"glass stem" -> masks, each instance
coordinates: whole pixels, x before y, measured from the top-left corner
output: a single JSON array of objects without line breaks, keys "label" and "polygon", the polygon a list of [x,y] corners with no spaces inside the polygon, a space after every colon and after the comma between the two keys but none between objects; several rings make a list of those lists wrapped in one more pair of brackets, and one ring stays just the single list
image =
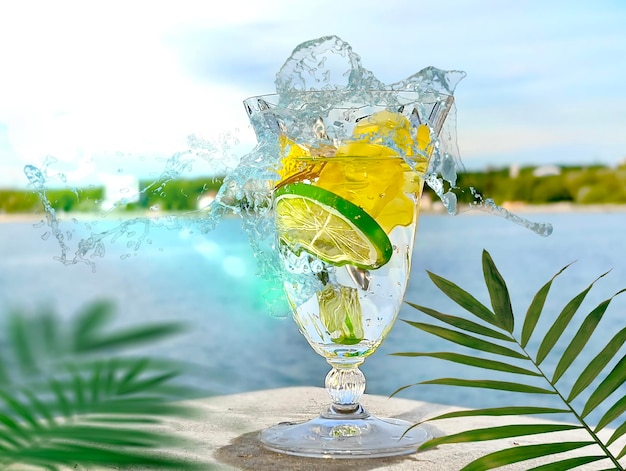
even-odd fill
[{"label": "glass stem", "polygon": [[361,397],[365,390],[366,381],[364,375],[358,367],[360,363],[342,364],[331,364],[332,368],[327,375],[325,381],[325,387],[332,401],[332,412],[343,414],[364,412],[359,403]]}]

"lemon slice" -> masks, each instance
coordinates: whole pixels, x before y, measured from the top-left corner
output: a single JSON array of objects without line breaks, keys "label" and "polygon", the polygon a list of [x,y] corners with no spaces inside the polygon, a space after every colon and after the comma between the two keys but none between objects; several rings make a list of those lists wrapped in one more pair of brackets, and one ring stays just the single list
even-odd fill
[{"label": "lemon slice", "polygon": [[360,207],[337,195],[322,188],[303,183],[295,183],[282,186],[275,191],[275,206],[277,230],[281,240],[295,250],[303,250],[328,263],[339,266],[348,264],[365,269],[374,269],[382,266],[389,261],[392,254],[392,245],[387,235],[377,222]]}]

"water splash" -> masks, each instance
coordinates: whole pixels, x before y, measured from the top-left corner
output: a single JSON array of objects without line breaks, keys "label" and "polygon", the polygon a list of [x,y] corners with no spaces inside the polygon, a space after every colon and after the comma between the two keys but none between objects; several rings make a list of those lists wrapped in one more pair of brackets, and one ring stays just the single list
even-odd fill
[{"label": "water splash", "polygon": [[[361,59],[346,42],[336,36],[326,36],[321,38],[305,42],[295,48],[278,73],[276,79],[276,91],[280,94],[283,104],[293,104],[298,100],[309,100],[299,105],[313,108],[312,115],[324,112],[329,103],[328,96],[324,94],[315,95],[316,101],[311,102],[311,94],[303,95],[297,92],[312,91],[341,91],[352,92],[356,101],[367,101],[369,93],[373,90],[407,91],[436,96],[453,95],[458,84],[466,75],[462,70],[443,70],[429,66],[402,80],[387,85],[377,79],[373,73],[362,66]],[[450,214],[457,214],[457,197],[453,190],[460,190],[457,186],[457,173],[463,166],[459,153],[456,135],[456,108],[452,102],[442,126],[431,137],[435,146],[428,172],[423,175],[426,184],[434,191]],[[469,207],[500,216],[544,236],[551,234],[552,226],[548,223],[536,223],[514,214],[498,205],[492,200],[476,194],[476,201]],[[432,123],[436,129],[439,123]],[[351,130],[344,130],[348,136]]]},{"label": "water splash", "polygon": [[[81,196],[77,187],[72,187],[62,173],[54,170],[58,160],[51,156],[47,156],[40,168],[31,164],[24,166],[24,173],[28,181],[29,188],[38,196],[43,208],[44,219],[33,226],[37,228],[47,228],[41,238],[45,240],[55,240],[60,251],[53,259],[67,265],[84,264],[89,266],[95,273],[97,260],[105,256],[108,244],[122,244],[129,250],[119,257],[125,260],[138,252],[144,245],[151,244],[150,231],[154,226],[175,230],[183,230],[192,226],[199,231],[206,232],[204,217],[199,217],[197,210],[181,214],[160,214],[160,208],[154,206],[149,209],[149,214],[130,217],[122,212],[128,203],[132,202],[123,195],[129,192],[127,188],[120,189],[120,196],[109,209],[105,209],[101,200],[91,200],[93,206],[99,208],[96,214],[66,219],[67,214],[56,210],[50,196],[53,187],[71,191],[80,202]],[[168,183],[190,172],[199,155],[204,159],[208,158],[208,150],[201,152],[197,149],[193,149],[178,153],[168,159],[159,175],[139,191],[138,198],[151,194],[158,195],[166,195]],[[123,177],[124,169],[118,169],[117,174]],[[213,151],[218,154],[217,146]]]},{"label": "water splash", "polygon": [[354,53],[350,45],[337,36],[326,36],[321,38],[308,41],[297,46],[276,75],[275,85],[277,94],[290,98],[295,92],[304,91],[361,90],[381,90],[387,87],[375,77],[373,73],[362,66],[360,56]]},{"label": "water splash", "polygon": [[[48,197],[47,182],[47,167],[40,169],[32,165],[25,165],[24,172],[29,181],[30,188],[38,195],[44,209],[45,219],[33,227],[41,227],[45,226],[49,229],[41,236],[44,241],[52,237],[56,240],[61,254],[52,258],[66,265],[72,265],[82,263],[88,265],[95,273],[96,267],[95,259],[104,257],[106,250],[106,242],[114,243],[121,239],[126,238],[126,248],[136,252],[145,242],[149,242],[149,231],[150,225],[157,225],[162,226],[165,222],[139,218],[124,219],[111,228],[101,231],[96,231],[95,227],[99,222],[86,223],[83,228],[88,231],[89,235],[76,241],[76,246],[72,249],[69,243],[73,239],[74,231],[63,229],[63,220],[57,213]],[[70,221],[75,225],[80,222],[75,218]],[[122,259],[128,258],[130,253],[121,255]],[[47,159],[47,164],[55,161],[52,159]],[[174,221],[172,217],[168,216],[167,220]]]},{"label": "water splash", "polygon": [[[299,111],[299,119],[312,123],[321,116],[327,116],[337,101],[336,94],[340,92],[342,102],[366,103],[381,99],[380,94],[387,90],[386,103],[391,104],[398,93],[404,91],[437,97],[439,106],[448,107],[441,122],[432,122],[431,140],[434,149],[427,172],[414,168],[439,197],[447,211],[452,214],[457,213],[457,170],[464,168],[459,155],[456,134],[456,109],[453,101],[443,98],[453,95],[456,87],[466,74],[457,70],[448,71],[429,66],[402,80],[387,85],[377,79],[372,72],[362,66],[361,59],[346,42],[336,36],[327,36],[298,45],[276,75],[275,84],[280,106],[272,110],[262,96],[245,102],[256,132],[259,144],[253,152],[243,158],[238,168],[230,175],[212,207],[212,215],[216,221],[229,210],[240,214],[242,206],[263,210],[271,205],[270,184],[259,186],[259,182],[270,182],[276,178],[275,169],[280,167],[280,153],[276,147],[276,136],[289,128],[289,137],[295,141],[310,142],[316,138],[327,139],[329,144],[351,135],[353,129],[345,125],[348,120],[327,121],[315,126],[301,126],[289,121],[292,117],[287,114],[281,115],[280,110],[288,107]],[[491,200],[480,198],[471,206],[506,218],[541,235],[549,235],[552,229],[550,224],[531,222],[498,206]],[[258,211],[253,211],[243,219],[251,223],[251,242],[266,238],[256,230]],[[436,114],[423,110],[422,115]],[[407,161],[412,167],[415,162]]]},{"label": "water splash", "polygon": [[492,198],[485,198],[477,191],[473,188],[469,188],[475,200],[470,206],[471,209],[476,209],[491,214],[500,216],[514,223],[522,226],[533,231],[539,235],[544,236],[548,236],[552,234],[553,230],[553,226],[549,223],[532,222],[515,214],[504,208],[496,204]]},{"label": "water splash", "polygon": [[[61,229],[61,219],[48,199],[47,188],[52,179],[71,189],[65,174],[50,172],[56,161],[48,157],[42,167],[27,165],[24,170],[29,185],[41,200],[46,216],[40,226],[47,226],[46,237],[56,239],[61,252],[55,259],[65,264],[86,263],[95,270],[95,260],[106,255],[106,244],[125,241],[130,253],[137,252],[149,239],[150,227],[157,226],[177,230],[209,232],[225,217],[231,215],[239,216],[258,261],[259,273],[268,279],[275,278],[278,263],[271,195],[272,183],[277,177],[280,155],[276,138],[282,126],[294,130],[298,128],[287,121],[290,116],[281,116],[279,111],[271,112],[260,96],[255,102],[246,101],[247,110],[257,133],[258,145],[242,157],[233,155],[233,146],[237,144],[236,133],[228,133],[215,143],[194,135],[188,138],[188,149],[168,158],[161,173],[140,192],[140,196],[148,194],[166,194],[168,183],[175,179],[188,176],[198,161],[208,162],[214,171],[221,170],[226,176],[213,202],[206,207],[183,213],[160,216],[158,206],[152,206],[150,215],[121,219],[100,231],[85,223],[86,237],[73,238],[73,231]],[[301,135],[289,135],[296,141],[310,139],[309,132],[330,145],[352,134],[351,120],[337,115],[332,120],[320,121],[320,116],[326,116],[333,105],[329,93],[340,93],[344,102],[369,103],[374,93],[390,104],[403,91],[438,97],[437,106],[446,107],[445,121],[429,123],[433,150],[428,169],[416,168],[413,161],[408,161],[440,198],[447,211],[452,214],[457,213],[457,171],[462,168],[456,137],[456,109],[453,101],[443,98],[453,95],[458,84],[465,76],[465,72],[427,67],[404,79],[386,85],[361,64],[361,59],[346,42],[336,36],[327,36],[299,44],[276,74],[275,87],[282,107],[298,108],[315,126],[300,128]],[[470,207],[498,215],[544,236],[553,232],[550,224],[530,222],[498,206],[491,200],[475,194],[475,203]],[[280,297],[281,287],[277,283],[270,288],[269,298]],[[99,213],[98,218],[119,215],[115,206],[110,212]],[[417,114],[428,117],[432,113],[425,109]],[[252,105],[265,112],[253,113]],[[389,148],[397,145],[390,141]],[[411,120],[421,118],[410,115]],[[119,206],[128,202],[122,199]]]}]

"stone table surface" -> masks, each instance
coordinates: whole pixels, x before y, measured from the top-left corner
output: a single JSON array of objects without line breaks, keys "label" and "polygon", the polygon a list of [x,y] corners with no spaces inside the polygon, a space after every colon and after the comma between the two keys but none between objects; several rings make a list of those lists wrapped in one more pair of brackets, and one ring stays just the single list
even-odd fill
[{"label": "stone table surface", "polygon": [[[394,458],[338,459],[303,458],[279,454],[264,449],[258,439],[259,432],[265,428],[283,421],[303,421],[314,417],[328,406],[329,400],[324,389],[312,387],[294,387],[207,398],[193,401],[193,405],[201,412],[201,416],[168,423],[164,425],[177,433],[194,439],[200,445],[193,449],[181,450],[187,457],[207,464],[206,469],[229,470],[290,470],[301,471],[318,470],[341,471],[345,470],[438,471],[457,471],[472,460],[489,453],[513,446],[544,442],[546,437],[542,435],[485,442],[444,445],[430,450]],[[374,416],[400,418],[413,422],[459,408],[424,402],[364,394],[361,403]],[[528,418],[472,417],[439,421],[425,425],[434,436],[446,435],[469,429],[512,423],[535,423],[539,420]],[[522,471],[551,461],[548,459],[537,459],[497,469],[506,471]],[[588,436],[579,430],[559,435],[568,440],[589,440]],[[577,468],[583,470],[610,469],[607,460]],[[569,453],[558,455],[561,459],[575,454]],[[581,453],[589,454],[590,448],[584,448]]]}]

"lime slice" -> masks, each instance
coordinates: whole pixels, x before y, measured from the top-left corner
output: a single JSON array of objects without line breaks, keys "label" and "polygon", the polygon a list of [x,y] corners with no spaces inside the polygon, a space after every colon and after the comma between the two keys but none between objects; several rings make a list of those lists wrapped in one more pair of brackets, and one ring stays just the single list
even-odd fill
[{"label": "lime slice", "polygon": [[360,207],[337,195],[322,188],[303,183],[292,183],[278,188],[275,193],[275,205],[277,229],[280,239],[290,247],[310,253],[328,263],[339,266],[348,264],[365,269],[372,269],[380,267],[389,261],[393,249],[388,236],[376,221]]}]

